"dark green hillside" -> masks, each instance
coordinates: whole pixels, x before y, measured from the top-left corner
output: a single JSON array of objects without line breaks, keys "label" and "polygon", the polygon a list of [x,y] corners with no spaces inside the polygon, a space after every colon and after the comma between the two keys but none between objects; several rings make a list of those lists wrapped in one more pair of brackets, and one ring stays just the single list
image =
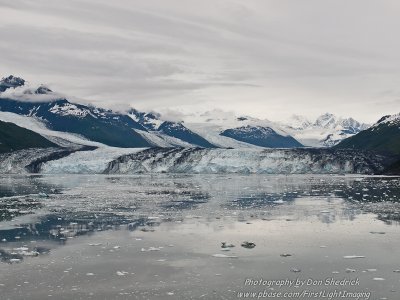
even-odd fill
[{"label": "dark green hillside", "polygon": [[40,148],[55,147],[57,146],[40,135],[30,130],[23,128],[11,123],[0,121],[0,153],[8,152],[16,150],[31,148]]},{"label": "dark green hillside", "polygon": [[397,123],[378,123],[370,128],[342,141],[334,148],[351,149],[357,149],[368,150],[377,152],[385,154],[396,155],[400,155],[400,125]]},{"label": "dark green hillside", "polygon": [[130,148],[141,147],[151,147],[152,145],[133,129],[138,129],[146,131],[146,129],[126,115],[117,114],[107,110],[71,103],[65,99],[61,99],[48,102],[38,102],[18,101],[11,99],[0,97],[0,111],[5,111],[27,116],[33,116],[46,121],[46,126],[51,130],[74,133],[81,135],[90,140],[99,142],[110,146]]}]

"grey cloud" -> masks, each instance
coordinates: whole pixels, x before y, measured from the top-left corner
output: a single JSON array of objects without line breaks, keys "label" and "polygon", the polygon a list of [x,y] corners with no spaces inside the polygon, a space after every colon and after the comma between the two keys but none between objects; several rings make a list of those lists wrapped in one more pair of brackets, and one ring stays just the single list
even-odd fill
[{"label": "grey cloud", "polygon": [[[214,108],[229,108],[240,114],[253,114],[261,118],[280,119],[293,113],[311,115],[327,111],[344,115],[350,111],[362,121],[373,121],[381,115],[398,112],[398,95],[380,92],[398,89],[400,74],[400,41],[397,37],[400,24],[398,14],[400,3],[394,0],[371,1],[315,0],[296,1],[288,0],[208,0],[204,1],[186,0],[153,1],[143,0],[60,0],[12,1],[0,0],[0,40],[0,62],[4,75],[17,74],[32,82],[49,84],[53,89],[106,107],[121,107],[129,105],[156,110],[173,110],[181,107],[208,110]],[[364,105],[378,102],[382,105]]]}]

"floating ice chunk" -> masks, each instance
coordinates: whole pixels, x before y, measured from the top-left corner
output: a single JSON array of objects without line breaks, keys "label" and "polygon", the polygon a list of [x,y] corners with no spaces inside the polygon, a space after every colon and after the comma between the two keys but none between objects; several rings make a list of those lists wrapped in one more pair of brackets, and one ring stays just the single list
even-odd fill
[{"label": "floating ice chunk", "polygon": [[273,203],[278,204],[284,204],[285,202],[281,199],[279,200],[273,201]]},{"label": "floating ice chunk", "polygon": [[16,258],[12,259],[9,259],[9,262],[12,263],[17,263],[21,262],[21,259],[17,259]]},{"label": "floating ice chunk", "polygon": [[343,256],[344,259],[358,259],[365,258],[365,256],[355,255],[350,255],[348,256]]},{"label": "floating ice chunk", "polygon": [[150,247],[148,249],[144,248],[141,248],[141,252],[145,252],[156,251],[160,251],[161,249],[161,247]]},{"label": "floating ice chunk", "polygon": [[118,271],[115,273],[119,276],[124,276],[129,274],[129,272],[123,271]]},{"label": "floating ice chunk", "polygon": [[86,273],[86,276],[94,276],[94,273]]},{"label": "floating ice chunk", "polygon": [[220,258],[238,258],[238,256],[229,255],[221,254],[216,254],[212,255],[213,257]]},{"label": "floating ice chunk", "polygon": [[171,296],[174,295],[174,292],[167,292],[167,295]]},{"label": "floating ice chunk", "polygon": [[291,270],[289,271],[296,273],[302,272],[300,271],[302,270],[295,268],[291,268]]},{"label": "floating ice chunk", "polygon": [[368,269],[365,271],[370,272],[375,272],[378,270],[376,269]]},{"label": "floating ice chunk", "polygon": [[400,270],[395,270],[392,272],[399,273],[400,273]]},{"label": "floating ice chunk", "polygon": [[18,254],[24,256],[38,256],[39,254],[39,252],[35,251],[29,251],[29,248],[25,247],[21,247],[17,248],[13,248],[13,251],[15,251],[11,254]]},{"label": "floating ice chunk", "polygon": [[99,246],[103,244],[101,243],[93,243],[89,244],[89,246]]},{"label": "floating ice chunk", "polygon": [[288,257],[292,256],[292,254],[284,253],[279,255],[282,257]]},{"label": "floating ice chunk", "polygon": [[369,233],[374,234],[386,234],[386,232],[376,231],[372,231]]},{"label": "floating ice chunk", "polygon": [[221,242],[221,248],[232,248],[236,246],[232,244],[228,244],[225,242]]},{"label": "floating ice chunk", "polygon": [[30,249],[26,247],[20,247],[18,248],[13,248],[14,251],[27,251]]},{"label": "floating ice chunk", "polygon": [[385,279],[386,278],[382,278],[376,277],[372,279],[375,281],[384,281]]},{"label": "floating ice chunk", "polygon": [[39,254],[39,252],[35,251],[20,251],[19,254],[25,256],[38,256]]},{"label": "floating ice chunk", "polygon": [[357,271],[354,269],[347,268],[346,271],[346,273],[352,273]]},{"label": "floating ice chunk", "polygon": [[248,242],[246,241],[242,243],[241,246],[245,248],[250,249],[254,248],[256,245],[256,244],[252,242]]}]

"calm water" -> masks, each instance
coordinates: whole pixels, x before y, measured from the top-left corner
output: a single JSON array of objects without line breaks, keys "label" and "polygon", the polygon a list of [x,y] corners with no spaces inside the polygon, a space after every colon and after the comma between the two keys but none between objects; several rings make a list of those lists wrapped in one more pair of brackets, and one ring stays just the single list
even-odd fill
[{"label": "calm water", "polygon": [[[238,299],[246,297],[250,299],[316,299],[315,293],[319,293],[318,299],[400,299],[400,178],[340,176],[187,175],[164,175],[115,176],[0,176],[0,299]],[[255,243],[255,247],[242,247],[243,242]],[[295,286],[297,282],[304,282],[303,286]],[[341,285],[332,284],[344,279]]]}]

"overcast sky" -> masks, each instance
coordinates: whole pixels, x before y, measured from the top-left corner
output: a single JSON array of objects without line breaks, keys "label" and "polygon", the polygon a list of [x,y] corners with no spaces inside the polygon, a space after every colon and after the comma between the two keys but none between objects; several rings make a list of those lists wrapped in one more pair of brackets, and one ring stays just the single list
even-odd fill
[{"label": "overcast sky", "polygon": [[45,83],[58,92],[88,100],[97,105],[113,108],[121,108],[130,105],[139,109],[161,111],[169,108],[187,112],[217,108],[274,120],[281,120],[292,114],[301,114],[312,117],[327,111],[369,122],[375,121],[383,115],[400,112],[400,0],[380,0],[178,0],[0,0],[0,77],[12,74],[20,76],[33,83]]}]

